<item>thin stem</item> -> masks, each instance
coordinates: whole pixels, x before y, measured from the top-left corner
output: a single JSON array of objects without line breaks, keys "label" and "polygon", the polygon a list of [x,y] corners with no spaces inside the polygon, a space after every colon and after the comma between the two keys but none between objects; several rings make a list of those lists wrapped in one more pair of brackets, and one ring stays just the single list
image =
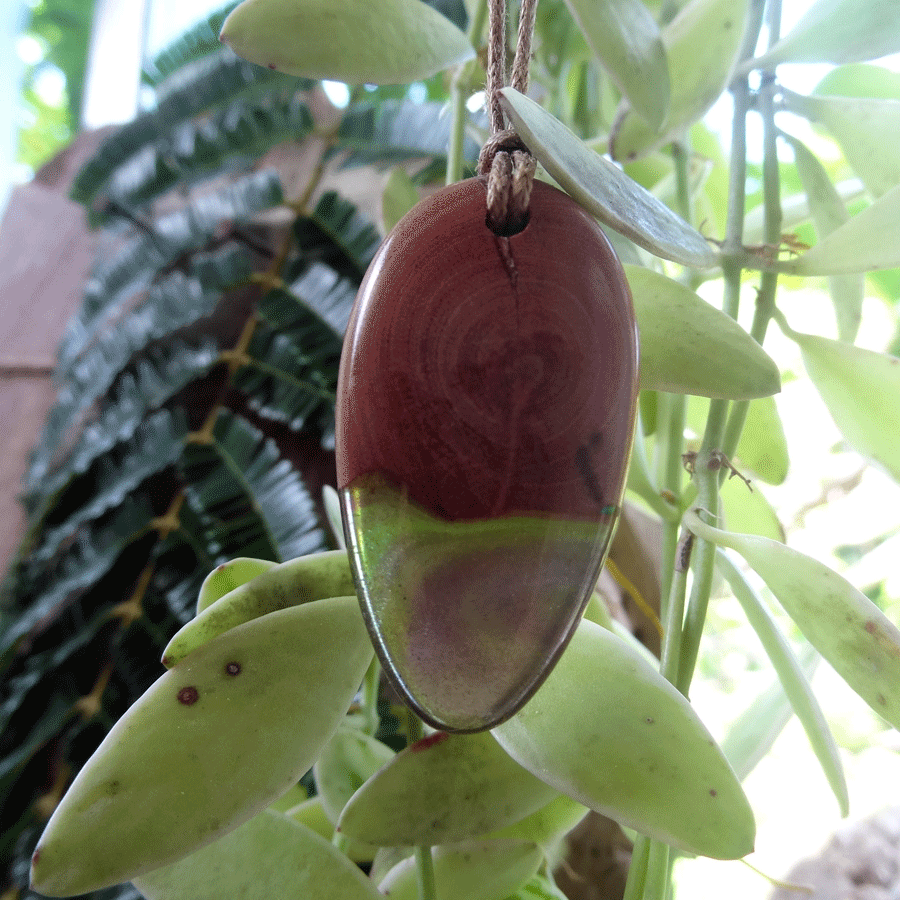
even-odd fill
[{"label": "thin stem", "polygon": [[638,833],[634,843],[625,890],[623,896],[623,900],[640,900],[644,897],[647,874],[647,869],[651,840],[645,836]]},{"label": "thin stem", "polygon": [[[463,173],[465,134],[468,118],[467,101],[472,88],[473,76],[478,67],[477,60],[461,65],[454,75],[451,92],[452,121],[447,163],[446,184],[452,184],[462,179]],[[480,43],[487,19],[487,0],[478,0],[467,33],[470,43],[477,48]]]},{"label": "thin stem", "polygon": [[433,857],[429,846],[417,847],[415,852],[419,890],[419,900],[437,900]]}]

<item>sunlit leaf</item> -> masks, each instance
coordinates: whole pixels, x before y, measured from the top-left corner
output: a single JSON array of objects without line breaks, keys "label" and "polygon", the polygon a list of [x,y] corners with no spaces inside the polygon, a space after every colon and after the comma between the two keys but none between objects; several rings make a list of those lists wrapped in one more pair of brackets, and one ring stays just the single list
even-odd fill
[{"label": "sunlit leaf", "polygon": [[[849,214],[823,165],[802,142],[788,135],[784,135],[794,150],[795,163],[808,197],[813,220],[819,236],[824,237],[849,220]],[[835,309],[839,338],[852,343],[856,336],[861,321],[864,292],[864,274],[851,274],[829,276],[829,289]],[[898,155],[898,177],[900,177],[900,155]]]},{"label": "sunlit leaf", "polygon": [[259,575],[276,566],[276,562],[265,560],[246,558],[237,558],[220,565],[207,576],[202,585],[197,604],[197,611],[198,615],[215,602],[238,587],[251,581]]},{"label": "sunlit leaf", "polygon": [[809,641],[856,692],[880,715],[896,727],[900,725],[900,630],[864,595],[838,574],[822,563],[779,542],[760,537],[727,532],[707,525],[692,510],[684,516],[685,524],[698,536],[738,552],[763,580]]},{"label": "sunlit leaf", "polygon": [[439,732],[407,748],[364,785],[348,803],[339,822],[339,830],[353,839],[381,845],[430,845],[454,842],[483,834],[524,818],[550,801],[556,792],[513,760],[488,733],[452,735]]},{"label": "sunlit leaf", "polygon": [[641,342],[640,388],[723,398],[746,399],[774,394],[780,390],[780,377],[776,365],[753,339],[731,318],[713,307],[684,285],[649,269],[627,265],[625,269],[633,297]]},{"label": "sunlit leaf", "polygon": [[[344,551],[326,551],[305,556],[260,570],[256,575],[207,606],[173,636],[163,652],[163,662],[168,669],[178,664],[188,655],[214,638],[237,626],[275,611],[322,599],[353,595],[355,589],[350,570],[347,555]],[[249,575],[253,567],[245,564],[242,573]]]},{"label": "sunlit leaf", "polygon": [[875,352],[843,342],[789,330],[789,335],[799,344],[807,371],[843,435],[854,449],[887,471],[894,478],[900,481],[900,443],[897,439],[897,424],[900,420],[900,359],[894,356]]},{"label": "sunlit leaf", "polygon": [[556,181],[579,203],[602,222],[656,255],[690,266],[705,268],[715,264],[717,257],[704,238],[656,198],[629,178],[615,165],[590,149],[557,119],[533,101],[510,88],[502,91],[504,108],[524,141]]},{"label": "sunlit leaf", "polygon": [[746,533],[759,535],[781,541],[785,540],[785,534],[776,512],[758,487],[750,488],[738,477],[730,477],[720,487],[720,495],[724,510],[724,518],[729,529]]},{"label": "sunlit leaf", "polygon": [[294,900],[301,897],[314,897],[318,900],[381,900],[382,895],[362,871],[328,841],[281,814],[268,809],[215,842],[175,863],[155,870],[135,879],[135,884],[147,900],[224,900],[229,897],[244,900]]},{"label": "sunlit leaf", "polygon": [[[805,96],[785,91],[784,102],[788,109],[813,121],[821,123],[836,140],[848,162],[874,196],[880,197],[900,182],[900,148],[895,138],[900,130],[900,99],[876,99],[813,95]],[[806,177],[803,184],[809,189]],[[792,145],[799,143],[792,139]],[[798,168],[802,165],[798,158]]]},{"label": "sunlit leaf", "polygon": [[743,465],[749,468],[756,477],[770,484],[777,485],[782,484],[787,476],[789,465],[789,452],[782,422],[774,398],[769,397],[755,399],[749,403],[743,431],[737,447],[737,455]]},{"label": "sunlit leaf", "polygon": [[900,183],[844,224],[819,241],[815,246],[792,261],[782,264],[781,269],[792,274],[805,275],[826,275],[852,273],[900,267]]},{"label": "sunlit leaf", "polygon": [[826,73],[814,90],[815,94],[890,100],[900,100],[900,72],[872,64],[858,63],[835,67]]},{"label": "sunlit leaf", "polygon": [[735,776],[689,702],[636,651],[598,625],[583,620],[561,660],[540,689],[519,713],[492,731],[501,744],[518,762],[564,793],[595,810],[641,832],[692,853],[719,858],[739,858],[752,851],[755,828],[752,811]]},{"label": "sunlit leaf", "polygon": [[172,862],[213,841],[273,802],[305,773],[340,722],[374,654],[355,597],[343,597],[285,609],[241,625],[200,648],[185,661],[159,678],[116,724],[69,789],[41,836],[31,872],[35,889],[48,895],[78,894],[127,880]]},{"label": "sunlit leaf", "polygon": [[611,78],[638,114],[654,129],[661,125],[667,109],[669,90],[669,75],[663,43],[655,19],[641,0],[565,0],[591,49],[610,74]]},{"label": "sunlit leaf", "polygon": [[628,160],[661,146],[700,119],[718,98],[730,81],[743,40],[748,11],[748,0],[693,0],[683,7],[678,14],[663,30],[662,37],[666,53],[671,82],[669,108],[661,128],[653,129],[627,105],[623,107],[610,139],[610,153],[615,159]]},{"label": "sunlit leaf", "polygon": [[265,67],[298,76],[336,80],[352,84],[397,84],[423,79],[474,56],[474,51],[464,34],[446,18],[419,0],[302,0],[245,0],[225,21],[220,38],[240,56]]},{"label": "sunlit leaf", "polygon": [[728,554],[719,549],[716,563],[731,587],[749,623],[756,633],[780,680],[787,696],[810,741],[811,745],[838,802],[842,817],[849,814],[849,800],[846,782],[837,746],[821,708],[800,665],[767,609]]},{"label": "sunlit leaf", "polygon": [[[432,850],[436,896],[456,900],[505,900],[535,874],[542,860],[542,853],[536,845],[527,841],[504,840],[475,842],[437,847]],[[391,869],[380,883],[379,888],[393,900],[417,900],[421,897],[415,857],[405,860]]]},{"label": "sunlit leaf", "polygon": [[756,68],[769,69],[782,62],[831,63],[848,63],[875,59],[900,51],[900,20],[894,0],[818,0],[792,29],[766,53],[746,65],[746,71]]}]

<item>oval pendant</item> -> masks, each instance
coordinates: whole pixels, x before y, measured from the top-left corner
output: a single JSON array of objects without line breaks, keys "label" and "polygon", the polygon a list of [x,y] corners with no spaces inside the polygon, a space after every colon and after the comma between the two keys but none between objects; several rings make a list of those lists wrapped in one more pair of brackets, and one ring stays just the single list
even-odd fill
[{"label": "oval pendant", "polygon": [[534,182],[527,227],[511,237],[498,237],[486,226],[486,181],[476,178],[447,187],[415,207],[386,237],[362,283],[344,343],[337,398],[337,470],[344,525],[364,617],[383,666],[398,691],[424,720],[443,730],[474,731],[493,727],[517,711],[543,682],[573,633],[601,569],[621,503],[634,425],[638,370],[638,340],[630,293],[618,258],[596,222],[568,196],[544,183]]}]

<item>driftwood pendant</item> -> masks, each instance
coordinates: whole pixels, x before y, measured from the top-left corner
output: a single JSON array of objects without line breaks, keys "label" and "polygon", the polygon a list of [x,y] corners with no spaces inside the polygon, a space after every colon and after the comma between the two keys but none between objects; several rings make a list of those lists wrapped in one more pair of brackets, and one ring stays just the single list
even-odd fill
[{"label": "driftwood pendant", "polygon": [[541,182],[534,183],[528,226],[510,238],[497,237],[485,224],[486,182],[477,178],[449,186],[415,207],[387,236],[363,281],[349,325],[342,356],[337,401],[337,465],[344,526],[364,616],[383,667],[400,693],[424,720],[443,730],[474,731],[492,727],[516,712],[542,683],[573,634],[603,563],[621,503],[633,431],[638,371],[638,340],[631,297],[619,260],[596,222],[565,194]]}]

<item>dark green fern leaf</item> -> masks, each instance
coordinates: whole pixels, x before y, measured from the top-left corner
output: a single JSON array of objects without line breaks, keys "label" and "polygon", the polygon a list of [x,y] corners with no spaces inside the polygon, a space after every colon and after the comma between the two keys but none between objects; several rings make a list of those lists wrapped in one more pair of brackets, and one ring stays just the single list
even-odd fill
[{"label": "dark green fern leaf", "polygon": [[313,130],[313,120],[300,92],[285,97],[281,91],[264,95],[252,103],[237,102],[205,119],[182,124],[164,134],[117,169],[108,186],[108,197],[116,206],[133,207],[145,204],[177,184],[181,187],[248,165],[272,147],[286,140],[301,140]]},{"label": "dark green fern leaf", "polygon": [[[450,136],[450,118],[443,103],[435,102],[416,103],[410,100],[377,102],[364,102],[351,106],[342,118],[337,137],[337,147],[351,151],[344,164],[349,165],[385,164],[419,158],[438,158],[445,162],[448,151]],[[476,161],[480,147],[471,138],[467,138],[464,147],[464,159]]]},{"label": "dark green fern leaf", "polygon": [[[40,543],[31,553],[31,562],[41,565],[49,562],[59,550],[65,540],[84,524],[98,518],[110,509],[119,505],[146,479],[174,464],[180,457],[188,431],[188,426],[182,411],[177,409],[173,411],[161,410],[146,419],[131,438],[99,458],[84,476],[90,482],[91,488],[88,501],[75,507],[62,522],[46,530]],[[84,493],[84,488],[77,484],[71,486],[58,500],[58,505],[67,509],[66,495]]]},{"label": "dark green fern leaf", "polygon": [[239,0],[234,0],[217,9],[167,45],[145,64],[144,74],[151,83],[157,85],[187,63],[220,49],[219,36],[226,17],[238,4]]},{"label": "dark green fern leaf", "polygon": [[297,471],[279,453],[274,443],[248,422],[226,411],[221,411],[215,428],[213,442],[208,445],[189,445],[183,457],[182,468],[188,502],[201,517],[204,525],[206,544],[217,563],[238,555],[282,561],[326,548],[326,537],[316,518],[314,504]]},{"label": "dark green fern leaf", "polygon": [[[368,267],[381,241],[381,236],[373,224],[360,214],[356,206],[333,191],[328,191],[322,195],[311,215],[307,218],[298,218],[295,224],[295,236],[304,256],[304,265],[311,259],[319,258],[345,275],[361,278]],[[325,249],[323,241],[333,246],[332,252],[318,257]],[[296,278],[296,272],[288,276]]]},{"label": "dark green fern leaf", "polygon": [[148,413],[158,408],[191,382],[206,375],[219,357],[218,347],[208,338],[195,347],[177,340],[138,357],[118,379],[99,416],[84,427],[64,463],[50,475],[53,449],[59,445],[58,436],[46,432],[32,458],[25,484],[25,501],[33,514],[39,498],[50,497],[62,490],[70,480],[84,473],[91,464],[119,442],[129,440]]},{"label": "dark green fern leaf", "polygon": [[311,82],[283,75],[241,60],[227,48],[203,57],[178,70],[157,89],[157,107],[113,133],[86,163],[74,181],[70,196],[77,202],[90,205],[119,167],[147,145],[153,143],[161,133],[166,133],[179,123],[189,121],[210,110],[227,105],[239,97],[272,91],[278,84],[291,91],[309,89]]}]

